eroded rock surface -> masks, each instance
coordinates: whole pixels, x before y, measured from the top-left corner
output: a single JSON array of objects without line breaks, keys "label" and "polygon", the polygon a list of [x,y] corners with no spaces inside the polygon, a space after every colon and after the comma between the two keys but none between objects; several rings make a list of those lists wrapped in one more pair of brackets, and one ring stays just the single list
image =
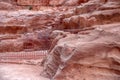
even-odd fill
[{"label": "eroded rock surface", "polygon": [[108,24],[116,22],[119,22],[120,20],[120,12],[119,14],[120,10],[120,1],[114,1],[98,0],[100,1],[94,0],[90,0],[90,1],[86,3],[76,7],[75,9],[70,12],[67,13],[67,15],[70,14],[69,16],[66,16],[66,14],[63,15],[65,16],[62,22],[64,24],[61,26],[67,29],[72,28],[72,29],[75,28],[81,28],[93,26],[93,25]]},{"label": "eroded rock surface", "polygon": [[[38,54],[40,50],[48,50],[49,48],[49,53],[46,57],[42,62],[44,68],[42,73],[40,74],[53,80],[108,80],[120,80],[120,0],[1,0],[0,3],[0,53],[19,53],[23,52],[24,53],[35,53],[37,50]],[[1,74],[0,77],[4,77]]]},{"label": "eroded rock surface", "polygon": [[14,9],[13,5],[9,3],[5,2],[0,2],[0,10],[10,10]]},{"label": "eroded rock surface", "polygon": [[0,32],[3,33],[22,33],[35,30],[37,29],[38,30],[46,27],[51,26],[51,25],[54,20],[54,18],[55,16],[51,14],[54,14],[53,11],[47,11],[49,12],[43,11],[44,12],[40,11],[34,11],[24,10],[20,10],[18,11],[8,11],[10,12],[6,11],[0,11],[1,15],[0,13],[0,30],[1,30]]},{"label": "eroded rock surface", "polygon": [[119,80],[120,78],[120,29],[120,12],[119,14],[120,1],[116,0],[115,1],[111,0],[88,0],[90,1],[86,3],[76,7],[75,9],[70,12],[60,15],[62,21],[60,27],[61,29],[65,29],[69,30],[71,29],[78,30],[78,34],[67,34],[63,38],[63,35],[57,37],[57,38],[54,39],[57,40],[54,44],[55,45],[50,52],[50,53],[46,59],[44,65],[44,70],[42,75],[50,78],[53,80],[97,80],[95,79],[102,80]]},{"label": "eroded rock surface", "polygon": [[119,29],[120,24],[113,24],[109,25],[99,25],[102,27],[96,27],[96,29],[91,31],[87,35],[81,34],[75,35],[69,34],[68,37],[66,37],[62,39],[59,40],[57,44],[54,48],[50,53],[45,64],[45,74],[49,77],[53,78],[55,80],[94,80],[98,79],[99,80],[116,80],[114,79],[119,80],[120,78],[120,66],[119,62],[120,58],[120,52],[119,50],[120,46],[119,41],[120,43],[120,36],[119,32],[120,28]]}]

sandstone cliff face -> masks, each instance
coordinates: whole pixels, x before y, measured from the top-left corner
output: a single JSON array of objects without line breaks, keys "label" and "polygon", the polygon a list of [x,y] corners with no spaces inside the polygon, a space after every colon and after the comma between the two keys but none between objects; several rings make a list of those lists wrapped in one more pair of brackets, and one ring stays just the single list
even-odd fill
[{"label": "sandstone cliff face", "polygon": [[85,2],[87,2],[87,0],[50,0],[50,5],[59,6],[63,6],[61,5],[66,6],[75,6]]},{"label": "sandstone cliff face", "polygon": [[49,4],[49,0],[17,0],[17,4],[22,5],[40,5],[44,6]]},{"label": "sandstone cliff face", "polygon": [[[60,27],[60,29],[80,29],[77,34],[66,34],[65,36],[62,34],[55,38],[54,46],[45,61],[43,75],[52,79],[53,80],[102,80],[119,80],[120,78],[120,33],[120,8],[120,1],[118,0],[91,0],[90,1],[82,5],[78,6],[70,12],[65,13],[61,15],[60,16],[60,17],[62,21]],[[87,28],[88,26],[88,30],[84,29],[85,28]]]},{"label": "sandstone cliff face", "polygon": [[34,33],[19,34],[5,34],[0,36],[0,52],[16,52],[25,51],[29,51],[48,50],[50,47],[51,41],[49,36],[50,36],[51,31],[49,30],[40,30],[42,31],[32,32]]},{"label": "sandstone cliff face", "polygon": [[[60,7],[61,8],[62,7],[67,8],[69,7],[67,6],[72,7],[79,5],[88,1],[89,0],[1,0],[0,2],[2,2],[0,7],[2,11],[3,10],[17,10],[22,9],[35,10],[39,10],[47,8],[52,8],[53,9],[55,7]],[[13,6],[10,6],[11,5]]]},{"label": "sandstone cliff face", "polygon": [[12,4],[10,3],[4,2],[0,2],[0,10],[13,10],[14,8]]},{"label": "sandstone cliff face", "polygon": [[94,0],[90,0],[89,2],[79,6],[73,10],[71,16],[67,17],[64,18],[62,22],[65,29],[66,27],[66,29],[69,28],[67,29],[72,28],[81,28],[88,27],[99,24],[107,24],[111,23],[118,22],[120,21],[119,15],[120,15],[119,11],[120,5],[119,6],[120,2],[120,1],[112,1],[98,0],[100,1]]},{"label": "sandstone cliff face", "polygon": [[35,11],[23,10],[19,10],[17,11],[0,11],[1,15],[0,13],[0,52],[16,52],[30,50],[34,51],[35,50],[48,49],[50,45],[49,35],[51,31],[46,29],[50,27],[51,27],[52,23],[53,23],[54,19],[55,16],[51,14],[54,14],[53,11]]},{"label": "sandstone cliff face", "polygon": [[120,60],[119,62],[120,57],[120,53],[119,49],[120,43],[119,45],[120,39],[120,28],[120,24],[112,24],[108,25],[101,25],[97,26],[95,30],[88,31],[90,32],[85,34],[87,35],[81,33],[77,35],[72,35],[69,34],[68,36],[64,38],[59,40],[57,44],[54,48],[50,53],[45,64],[45,69],[44,71],[46,76],[54,79],[55,80],[97,80],[95,79],[102,80],[119,80],[120,78]]},{"label": "sandstone cliff face", "polygon": [[[0,3],[0,53],[4,53],[6,52],[10,53],[23,52],[31,52],[43,50],[48,50],[49,48],[49,53],[46,57],[43,62],[44,68],[42,75],[49,78],[53,80],[120,80],[120,0],[1,0]],[[37,9],[42,11],[32,11]],[[18,10],[20,9],[28,9],[26,10]],[[9,9],[11,11],[5,11]]]},{"label": "sandstone cliff face", "polygon": [[19,0],[16,2],[20,5],[34,5],[32,6],[36,5],[49,6],[49,5],[54,6],[60,6],[64,5],[71,6],[75,6],[80,4],[84,2],[87,2],[89,0]]},{"label": "sandstone cliff face", "polygon": [[0,27],[1,25],[0,30],[1,30],[0,33],[21,33],[33,31],[37,29],[38,30],[43,28],[47,28],[48,26],[52,26],[51,25],[54,20],[54,18],[55,16],[51,14],[55,14],[52,12],[44,12],[38,11],[40,12],[34,11],[25,10],[21,10],[19,11],[9,11],[9,14],[8,11],[1,11],[0,18]]}]

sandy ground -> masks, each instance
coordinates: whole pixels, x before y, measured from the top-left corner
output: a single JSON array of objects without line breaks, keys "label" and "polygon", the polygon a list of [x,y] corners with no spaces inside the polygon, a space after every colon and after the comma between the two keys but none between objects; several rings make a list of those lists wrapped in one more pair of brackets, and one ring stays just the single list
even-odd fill
[{"label": "sandy ground", "polygon": [[41,73],[42,69],[40,66],[29,65],[19,64],[0,64],[0,80],[50,80],[40,76],[40,71]]}]

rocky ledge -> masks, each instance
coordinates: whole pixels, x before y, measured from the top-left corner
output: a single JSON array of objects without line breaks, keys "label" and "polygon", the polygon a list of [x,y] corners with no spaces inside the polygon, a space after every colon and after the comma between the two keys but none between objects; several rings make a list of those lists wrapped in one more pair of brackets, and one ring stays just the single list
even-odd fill
[{"label": "rocky ledge", "polygon": [[62,32],[61,31],[54,40],[52,49],[49,54],[45,60],[44,65],[44,70],[42,74],[42,75],[50,78],[53,80],[119,80],[120,78],[120,12],[120,1],[118,0],[90,0],[86,3],[76,7],[71,13],[69,12],[62,15],[60,16],[65,17],[62,19],[62,23],[60,26],[61,29],[74,30],[78,29],[77,30],[77,34]]}]

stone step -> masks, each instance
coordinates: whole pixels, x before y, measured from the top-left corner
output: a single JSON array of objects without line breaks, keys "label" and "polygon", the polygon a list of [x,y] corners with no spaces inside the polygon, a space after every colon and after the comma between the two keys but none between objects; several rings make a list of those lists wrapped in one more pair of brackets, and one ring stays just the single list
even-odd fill
[{"label": "stone step", "polygon": [[48,50],[41,50],[43,51],[38,51],[24,52],[12,52],[0,53],[0,60],[26,60],[35,59],[39,59],[43,58],[48,54]]}]

